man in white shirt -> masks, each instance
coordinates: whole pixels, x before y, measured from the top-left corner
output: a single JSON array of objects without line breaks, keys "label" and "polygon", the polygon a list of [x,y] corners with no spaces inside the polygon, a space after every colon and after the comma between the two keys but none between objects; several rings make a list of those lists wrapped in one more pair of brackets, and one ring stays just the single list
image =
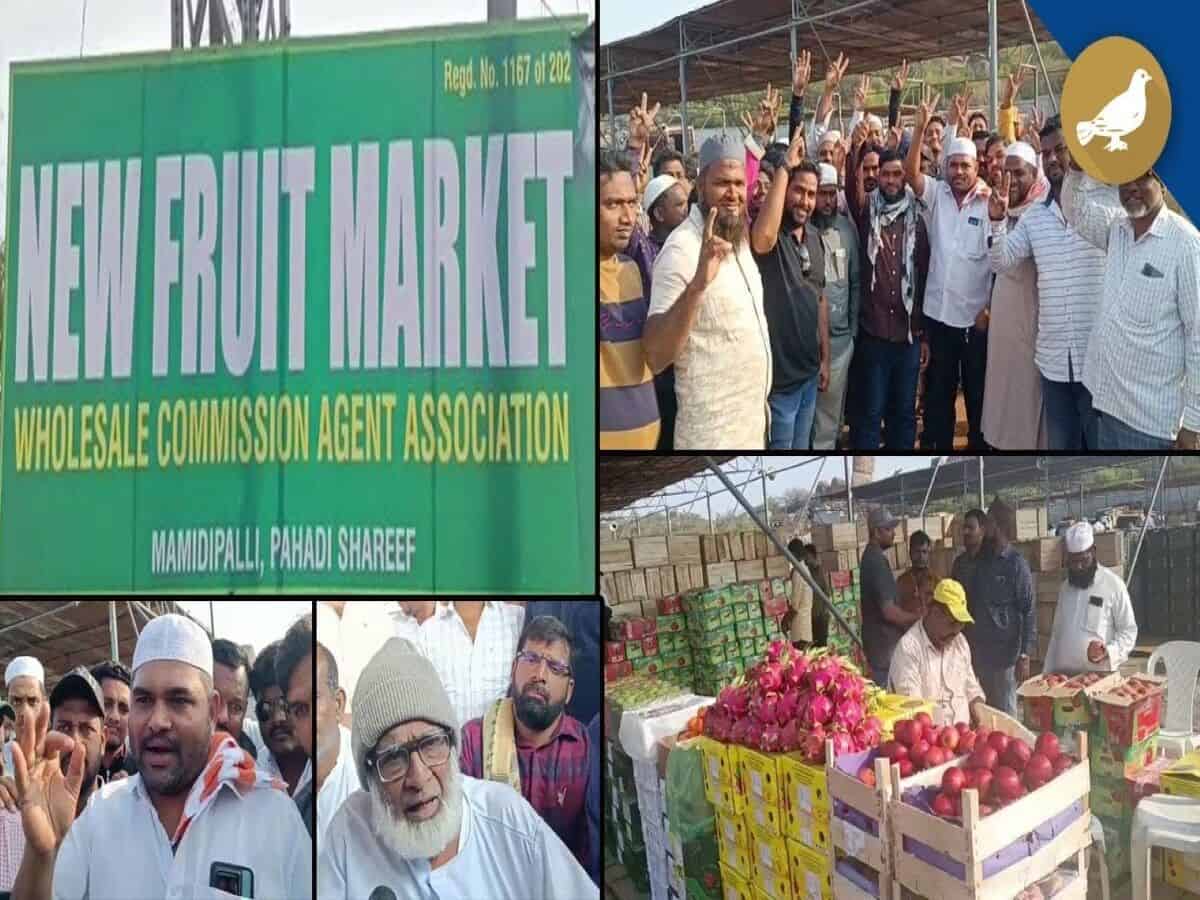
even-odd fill
[{"label": "man in white shirt", "polygon": [[460,774],[457,747],[458,723],[434,667],[407,642],[394,637],[368,662],[359,679],[359,708],[351,728],[354,759],[363,789],[353,794],[335,815],[319,853],[317,894],[324,900],[357,900],[369,896],[420,900],[599,900],[599,889],[554,832],[521,796],[506,784],[482,781]]},{"label": "man in white shirt", "polygon": [[510,669],[525,618],[524,608],[499,601],[454,601],[440,605],[433,616],[422,624],[416,634],[404,634],[433,665],[449,697],[458,729],[467,722],[486,713],[490,704],[506,695],[509,685]]},{"label": "man in white shirt", "polygon": [[924,426],[920,441],[922,449],[952,450],[955,424],[955,398],[961,381],[968,418],[968,449],[983,449],[981,422],[987,347],[987,311],[992,283],[987,240],[989,231],[987,201],[990,191],[980,177],[976,146],[969,138],[953,138],[946,147],[945,181],[925,176],[921,169],[921,150],[933,113],[934,101],[929,97],[920,105],[905,165],[905,178],[922,204],[930,242],[931,257],[922,310],[930,348],[924,410]]},{"label": "man in white shirt", "polygon": [[650,301],[642,342],[650,368],[657,373],[674,364],[678,409],[674,434],[675,449],[764,448],[767,440],[768,394],[771,384],[771,352],[763,303],[762,279],[751,252],[746,226],[746,189],[744,153],[740,140],[711,138],[700,149],[699,201],[684,221],[669,236],[655,260]]},{"label": "man in white shirt", "polygon": [[343,717],[343,724],[348,724],[353,714],[353,697],[360,670],[384,642],[394,634],[395,627],[392,613],[395,609],[395,601],[385,600],[358,601],[324,600],[318,604],[316,628],[322,642],[332,652],[339,667],[342,685],[346,692],[346,707]]},{"label": "man in white shirt", "polygon": [[[281,682],[287,684],[287,698],[294,723],[296,738],[314,766],[314,775],[309,787],[316,792],[315,829],[317,838],[321,841],[334,814],[346,798],[360,787],[353,763],[349,731],[338,724],[345,701],[345,692],[339,685],[337,664],[331,653],[320,642],[314,643],[310,616],[306,616],[288,630],[277,660],[277,673]],[[311,804],[311,796],[295,797],[309,825],[307,804]],[[316,693],[314,698],[313,689],[315,663]]]},{"label": "man in white shirt", "polygon": [[[226,734],[215,732],[221,700],[213,688],[211,644],[201,628],[185,616],[167,615],[152,620],[141,632],[133,657],[134,684],[129,729],[139,774],[103,787],[73,825],[71,813],[80,796],[84,765],[84,745],[54,731],[47,735],[48,710],[21,728],[14,762],[27,848],[12,896],[24,900],[156,900],[250,895],[262,898],[311,898],[311,847],[292,801],[258,773],[248,755]],[[59,757],[70,751],[69,767]]]},{"label": "man in white shirt", "polygon": [[1091,671],[1114,672],[1127,660],[1136,642],[1137,626],[1128,592],[1122,578],[1096,561],[1092,526],[1085,521],[1073,524],[1066,534],[1068,578],[1060,588],[1051,637],[1043,667],[1044,672],[1073,675]]},{"label": "man in white shirt", "polygon": [[1098,446],[1102,450],[1133,450],[1200,449],[1200,233],[1183,217],[1166,208],[1163,185],[1153,169],[1138,179],[1119,186],[1119,205],[1107,204],[1096,191],[1081,192],[1091,179],[1072,165],[1063,182],[1063,209],[1067,219],[1083,238],[1107,253],[1101,302],[1088,350],[1085,382],[1092,394],[1096,413]]}]

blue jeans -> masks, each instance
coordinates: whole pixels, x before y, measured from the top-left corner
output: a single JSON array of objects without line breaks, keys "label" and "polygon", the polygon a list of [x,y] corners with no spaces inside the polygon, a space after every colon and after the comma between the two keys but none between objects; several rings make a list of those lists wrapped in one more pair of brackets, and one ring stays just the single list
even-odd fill
[{"label": "blue jeans", "polygon": [[1056,382],[1041,376],[1048,446],[1052,450],[1097,450],[1096,421],[1090,393],[1081,382]]},{"label": "blue jeans", "polygon": [[1096,411],[1098,450],[1169,450],[1173,445],[1173,441],[1154,437],[1132,428],[1115,417]]},{"label": "blue jeans", "polygon": [[914,447],[916,432],[915,407],[920,358],[920,343],[904,344],[878,339],[861,332],[855,344],[858,385],[858,415],[853,418],[850,436],[850,448],[876,450],[880,445],[880,421],[884,423],[883,437],[886,449],[911,451]]},{"label": "blue jeans", "polygon": [[818,374],[810,378],[785,390],[773,391],[768,398],[771,411],[770,440],[770,449],[810,449],[817,394]]},{"label": "blue jeans", "polygon": [[1017,715],[1016,700],[1015,667],[1011,666],[1003,669],[989,669],[977,664],[975,668],[977,677],[985,693],[987,705],[1013,716]]}]

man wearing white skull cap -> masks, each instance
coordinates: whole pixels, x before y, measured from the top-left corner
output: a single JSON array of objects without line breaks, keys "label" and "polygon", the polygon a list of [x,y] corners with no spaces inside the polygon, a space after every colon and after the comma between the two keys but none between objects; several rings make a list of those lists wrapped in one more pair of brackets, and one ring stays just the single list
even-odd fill
[{"label": "man wearing white skull cap", "polygon": [[[18,725],[24,717],[36,722],[41,707],[47,704],[47,696],[44,683],[44,669],[40,661],[31,656],[17,656],[5,668],[5,686],[9,702],[15,711],[15,718]],[[2,749],[4,773],[13,773],[12,742],[7,742]],[[7,888],[0,883],[0,891]]]},{"label": "man wearing white skull cap", "polygon": [[[26,900],[148,900],[226,897],[311,898],[312,846],[297,809],[278,781],[255,768],[253,760],[229,735],[214,728],[221,698],[213,689],[211,640],[199,625],[182,615],[164,615],[149,622],[140,634],[133,658],[132,708],[127,727],[139,774],[105,785],[72,823],[83,777],[83,745],[48,729],[48,707],[18,732],[18,747],[14,750],[15,780],[26,846],[12,896]],[[70,752],[69,767],[60,757]]]},{"label": "man wearing white skull cap", "polygon": [[1060,588],[1052,634],[1046,654],[1043,671],[1073,675],[1090,671],[1115,672],[1128,658],[1137,639],[1137,627],[1129,595],[1123,580],[1109,569],[1099,564],[1096,558],[1092,525],[1083,520],[1071,526],[1066,535],[1066,545],[1068,578]]}]

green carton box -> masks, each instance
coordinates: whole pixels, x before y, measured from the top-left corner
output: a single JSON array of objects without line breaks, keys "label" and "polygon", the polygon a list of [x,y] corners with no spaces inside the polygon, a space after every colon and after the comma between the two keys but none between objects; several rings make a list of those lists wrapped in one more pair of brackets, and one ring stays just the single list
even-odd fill
[{"label": "green carton box", "polygon": [[721,614],[721,626],[726,626],[733,625],[736,620],[736,614],[737,606],[731,604],[722,608],[720,612]]},{"label": "green carton box", "polygon": [[722,621],[722,610],[717,608],[702,610],[694,610],[686,614],[687,629],[690,633],[710,631],[721,627]]},{"label": "green carton box", "polygon": [[766,634],[763,621],[760,617],[759,619],[742,622],[735,624],[735,630],[736,634],[739,639],[746,638],[757,638]]},{"label": "green carton box", "polygon": [[641,640],[630,640],[625,642],[625,651],[627,660],[632,661],[642,659],[645,655],[643,651]]},{"label": "green carton box", "polygon": [[726,661],[727,657],[724,644],[718,644],[713,646],[696,649],[693,653],[693,657],[698,664],[706,666],[713,666],[718,665]]},{"label": "green carton box", "polygon": [[657,629],[660,637],[665,633],[671,633],[682,634],[686,629],[686,618],[684,614],[673,614],[657,617]]},{"label": "green carton box", "polygon": [[741,638],[738,642],[739,655],[743,658],[751,657],[752,658],[756,656],[757,652],[754,638]]},{"label": "green carton box", "polygon": [[658,673],[662,669],[660,656],[652,656],[632,661],[633,669],[635,674],[644,674],[653,675]]},{"label": "green carton box", "polygon": [[705,588],[684,593],[681,597],[681,601],[685,614],[704,610],[719,609],[727,604],[729,599],[729,593],[723,588]]},{"label": "green carton box", "polygon": [[748,621],[751,617],[751,608],[748,604],[739,601],[734,603],[732,607],[734,614],[734,623]]},{"label": "green carton box", "polygon": [[1089,763],[1093,782],[1098,779],[1121,780],[1143,768],[1154,760],[1158,735],[1154,735],[1141,743],[1123,750],[1111,747],[1089,735]]},{"label": "green carton box", "polygon": [[740,582],[728,586],[731,594],[731,601],[735,603],[742,603],[750,605],[757,605],[761,599],[761,594],[757,582]]}]

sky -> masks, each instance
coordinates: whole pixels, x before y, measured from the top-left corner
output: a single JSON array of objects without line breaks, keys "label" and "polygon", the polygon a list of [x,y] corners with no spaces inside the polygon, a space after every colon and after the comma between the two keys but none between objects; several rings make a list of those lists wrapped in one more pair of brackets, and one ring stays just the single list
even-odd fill
[{"label": "sky", "polygon": [[[312,611],[312,600],[275,600],[265,601],[243,600],[212,600],[215,637],[231,640],[238,644],[250,644],[257,654],[268,644],[283,637],[288,627],[301,616]],[[178,605],[207,628],[210,622],[209,601],[176,601]]]},{"label": "sky", "polygon": [[[768,498],[778,497],[790,490],[798,488],[809,490],[813,485],[820,463],[812,462],[803,466],[778,473],[767,481]],[[898,470],[911,471],[927,469],[933,460],[933,456],[908,456],[898,457],[876,456],[874,481],[891,476]],[[741,508],[732,496],[727,492],[711,498],[713,516]],[[835,477],[844,478],[844,469],[841,456],[831,456],[825,463],[819,480],[828,481]],[[805,457],[772,456],[766,458],[767,473],[792,465]],[[757,477],[742,490],[751,504],[762,504],[761,482]],[[704,495],[700,494],[698,501],[691,506],[690,511],[701,516],[706,515]],[[742,457],[733,461],[739,469],[750,469],[755,457]],[[716,477],[709,475],[706,486],[710,490],[720,489],[723,485]],[[691,498],[685,496],[675,496],[664,499],[672,507]],[[750,476],[746,473],[731,479],[739,486]],[[665,489],[669,491],[680,491],[680,485]]]},{"label": "sky", "polygon": [[707,5],[707,0],[660,0],[654,3],[647,3],[642,0],[605,0],[600,25],[600,44],[604,45],[647,30],[684,13]]},{"label": "sky", "polygon": [[[83,25],[83,56],[129,52],[170,49],[170,0],[66,0],[0,0],[0,239],[5,233],[6,225],[9,64],[14,61],[72,57],[80,55],[81,21]],[[300,37],[427,26],[486,20],[488,0],[290,0],[292,36]],[[596,0],[516,0],[520,19],[586,12],[593,16]],[[236,0],[223,0],[228,11],[236,10]]]}]

